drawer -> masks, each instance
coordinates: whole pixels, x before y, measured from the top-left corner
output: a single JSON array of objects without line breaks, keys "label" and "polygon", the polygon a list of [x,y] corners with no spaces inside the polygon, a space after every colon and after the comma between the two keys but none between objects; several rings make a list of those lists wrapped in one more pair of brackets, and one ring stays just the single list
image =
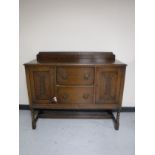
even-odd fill
[{"label": "drawer", "polygon": [[68,85],[93,85],[94,81],[94,68],[92,67],[71,67],[65,66],[67,67],[57,67],[57,74],[56,72],[57,79],[56,77],[57,81],[57,84]]},{"label": "drawer", "polygon": [[93,103],[93,92],[94,88],[92,87],[64,87],[58,86],[56,89],[57,93],[58,103],[74,104],[80,104]]}]

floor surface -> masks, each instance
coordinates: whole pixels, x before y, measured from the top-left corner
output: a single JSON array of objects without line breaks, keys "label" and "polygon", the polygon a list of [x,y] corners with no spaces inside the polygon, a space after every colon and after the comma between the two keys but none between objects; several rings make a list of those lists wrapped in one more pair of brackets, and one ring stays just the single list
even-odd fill
[{"label": "floor surface", "polygon": [[31,124],[31,118],[30,111],[26,110],[20,110],[20,120],[19,124],[20,130],[19,138],[20,146],[20,150],[19,155],[134,155],[135,149],[135,120],[134,113],[122,112],[120,116],[120,130],[118,131],[114,130],[113,122],[109,119],[39,119],[37,123],[37,129],[32,131]]}]

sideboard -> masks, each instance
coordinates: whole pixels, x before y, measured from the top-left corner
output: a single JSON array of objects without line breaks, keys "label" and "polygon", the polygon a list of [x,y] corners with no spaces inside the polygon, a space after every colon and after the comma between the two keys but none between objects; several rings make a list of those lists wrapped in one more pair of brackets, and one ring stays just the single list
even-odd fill
[{"label": "sideboard", "polygon": [[[111,117],[114,121],[114,126],[117,131],[119,129],[119,125],[120,109],[121,109],[123,93],[125,77],[126,64],[123,63],[115,59],[115,55],[111,52],[39,52],[36,57],[36,59],[24,64],[26,73],[27,85],[29,100],[29,104],[32,116],[32,128],[35,129],[37,120],[40,116],[50,116],[49,111],[52,113],[52,110],[74,110],[72,111],[85,110],[89,111],[98,110],[105,110]],[[113,114],[113,111],[116,111],[116,115]],[[48,114],[45,113],[48,111]]]}]

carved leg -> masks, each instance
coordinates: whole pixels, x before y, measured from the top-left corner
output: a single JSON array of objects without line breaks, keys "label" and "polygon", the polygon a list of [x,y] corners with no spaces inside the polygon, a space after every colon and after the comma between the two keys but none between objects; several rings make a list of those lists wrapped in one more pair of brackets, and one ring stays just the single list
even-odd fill
[{"label": "carved leg", "polygon": [[115,130],[119,130],[119,124],[120,114],[120,110],[118,110],[116,115],[115,124]]},{"label": "carved leg", "polygon": [[38,117],[39,111],[33,109],[31,110],[32,118],[32,129],[36,129],[36,124]]}]

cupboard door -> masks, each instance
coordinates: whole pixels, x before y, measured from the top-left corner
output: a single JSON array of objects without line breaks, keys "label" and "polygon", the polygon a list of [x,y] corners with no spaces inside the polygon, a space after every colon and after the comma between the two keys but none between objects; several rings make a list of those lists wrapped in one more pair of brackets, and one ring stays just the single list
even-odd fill
[{"label": "cupboard door", "polygon": [[119,95],[121,80],[120,81],[121,76],[120,69],[116,67],[107,67],[99,68],[100,67],[96,68],[96,104],[119,104]]},{"label": "cupboard door", "polygon": [[35,104],[46,104],[50,102],[50,98],[54,96],[54,82],[55,74],[54,67],[38,66],[32,66],[34,67],[30,67],[30,80],[32,92],[32,102]]}]

